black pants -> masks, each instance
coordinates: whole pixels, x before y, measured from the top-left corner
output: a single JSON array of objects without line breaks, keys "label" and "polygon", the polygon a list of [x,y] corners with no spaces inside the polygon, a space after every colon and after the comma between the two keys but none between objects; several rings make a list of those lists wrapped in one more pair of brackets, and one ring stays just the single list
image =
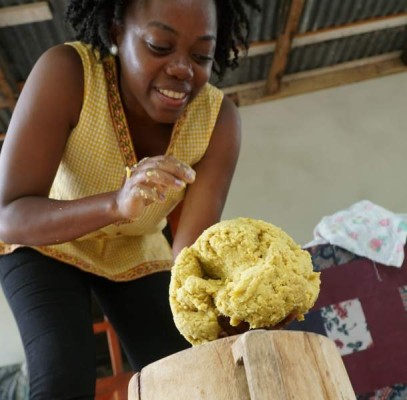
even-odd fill
[{"label": "black pants", "polygon": [[92,328],[91,295],[92,290],[102,309],[116,329],[132,368],[136,371],[156,360],[189,347],[189,345],[178,332],[174,324],[168,301],[169,272],[162,272],[129,282],[114,282],[82,271],[75,267],[57,261],[28,248],[22,248],[9,255],[0,256],[0,279],[6,297],[14,314],[22,339],[26,356],[30,381],[30,399],[94,399],[96,372],[94,336]]}]

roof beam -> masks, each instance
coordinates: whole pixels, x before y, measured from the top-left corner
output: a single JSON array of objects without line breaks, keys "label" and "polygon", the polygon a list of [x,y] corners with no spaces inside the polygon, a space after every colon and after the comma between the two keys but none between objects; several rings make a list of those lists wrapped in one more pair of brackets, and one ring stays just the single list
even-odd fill
[{"label": "roof beam", "polygon": [[[288,74],[283,77],[283,82],[288,82],[302,79],[303,80],[326,74],[329,74],[341,71],[352,70],[356,70],[363,67],[369,68],[374,65],[378,65],[376,73],[379,77],[381,70],[380,65],[388,66],[387,62],[391,62],[395,61],[395,65],[398,65],[402,51],[394,51],[394,52],[386,53],[375,56],[368,57],[351,61],[333,65],[331,66],[318,68],[306,71]],[[407,69],[400,66],[402,72]]]},{"label": "roof beam", "polygon": [[52,13],[49,6],[47,2],[43,1],[33,3],[20,5],[16,6],[4,7],[0,8],[0,28],[18,25],[49,20],[53,19]]},{"label": "roof beam", "polygon": [[286,23],[283,32],[277,40],[273,59],[266,85],[266,90],[268,94],[276,93],[280,87],[282,77],[286,69],[289,54],[291,49],[293,38],[297,31],[302,13],[305,4],[305,0],[291,0],[291,5]]},{"label": "roof beam", "polygon": [[325,29],[310,33],[306,33],[298,36],[293,40],[293,47],[298,47],[331,40],[339,39],[351,36],[359,35],[370,32],[400,27],[407,25],[407,13],[404,13],[396,15],[376,18],[338,27]]},{"label": "roof beam", "polygon": [[[370,32],[405,26],[407,25],[407,13],[401,13],[395,15],[377,18],[332,28],[327,28],[312,32],[303,33],[295,36],[292,42],[292,48],[338,39]],[[276,41],[265,42],[253,43],[249,49],[247,56],[251,57],[273,53],[276,47]]]},{"label": "roof beam", "polygon": [[264,89],[266,81],[260,81],[223,88],[222,91],[227,95],[236,97],[239,106],[244,106],[283,98],[352,83],[403,72],[407,73],[407,66],[402,63],[400,59],[401,51],[366,58],[328,67],[320,68],[299,73],[286,75],[282,80],[281,90],[273,95],[266,95]]}]

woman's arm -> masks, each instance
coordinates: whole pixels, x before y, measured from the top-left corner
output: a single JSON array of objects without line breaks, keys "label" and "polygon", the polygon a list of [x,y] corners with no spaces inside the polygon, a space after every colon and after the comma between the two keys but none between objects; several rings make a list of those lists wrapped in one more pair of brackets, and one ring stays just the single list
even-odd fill
[{"label": "woman's arm", "polygon": [[[78,122],[83,100],[83,70],[81,60],[75,49],[68,46],[58,46],[46,52],[38,61],[28,79],[14,112],[0,157],[0,240],[9,243],[32,245],[45,245],[70,241],[102,227],[123,219],[137,217],[147,205],[154,201],[164,201],[159,198],[169,187],[182,188],[176,182],[176,177],[188,183],[193,181],[187,174],[189,167],[180,168],[176,160],[165,158],[152,159],[141,167],[136,168],[131,175],[117,191],[71,201],[61,201],[49,199],[48,195],[63,154],[67,140],[72,129]],[[154,168],[160,172],[159,177],[150,178],[146,172]],[[161,192],[151,190],[155,183],[159,185]]]},{"label": "woman's arm", "polygon": [[173,254],[175,258],[182,248],[191,245],[205,229],[219,221],[221,216],[240,151],[241,131],[240,118],[236,107],[231,100],[226,97],[223,100],[218,119],[207,150],[204,156],[195,166],[196,178],[194,184],[189,186],[184,199],[180,218],[173,244]]},{"label": "woman's arm", "polygon": [[0,157],[0,239],[10,243],[31,244],[36,245],[63,242],[79,236],[112,222],[117,218],[113,210],[114,198],[113,193],[73,202],[54,201],[47,198],[64,150],[70,131],[78,122],[83,96],[83,70],[80,57],[72,47],[62,45],[51,49],[42,55],[31,72],[13,114]]}]

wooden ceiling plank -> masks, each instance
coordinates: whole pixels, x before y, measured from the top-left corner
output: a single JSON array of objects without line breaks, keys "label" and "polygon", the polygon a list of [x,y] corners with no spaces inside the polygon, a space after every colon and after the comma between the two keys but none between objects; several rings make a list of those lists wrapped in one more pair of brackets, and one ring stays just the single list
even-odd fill
[{"label": "wooden ceiling plank", "polygon": [[266,90],[268,94],[276,93],[280,87],[282,78],[286,69],[288,58],[291,48],[294,36],[297,32],[305,2],[305,0],[291,0],[291,5],[287,21],[283,32],[277,40],[276,46],[271,67],[269,73],[266,86]]},{"label": "wooden ceiling plank", "polygon": [[[311,32],[295,35],[292,42],[292,48],[319,43],[330,40],[334,40],[347,37],[391,28],[402,27],[407,25],[407,13],[401,13],[389,16],[380,17],[362,21],[355,23],[323,29]],[[275,49],[276,45],[276,41],[257,42],[252,44],[247,53],[247,57],[251,57],[268,54],[272,53]]]},{"label": "wooden ceiling plank", "polygon": [[355,60],[326,67],[323,67],[306,71],[288,74],[283,77],[283,82],[287,82],[296,80],[309,78],[328,73],[333,73],[337,71],[343,71],[375,64],[381,65],[384,62],[395,60],[399,60],[401,56],[402,52],[400,51],[396,51],[387,53]]},{"label": "wooden ceiling plank", "polygon": [[281,85],[280,91],[272,95],[265,94],[265,80],[261,87],[261,82],[253,82],[251,88],[247,87],[240,91],[236,85],[235,90],[235,97],[237,93],[239,106],[244,106],[251,105],[298,95],[325,89],[376,78],[398,73],[407,73],[407,66],[402,63],[399,56],[389,59],[384,58],[379,62],[376,57],[371,57],[372,60],[365,59],[363,64],[358,65],[353,62],[342,64],[342,70],[337,66],[322,68],[319,74],[316,74],[317,70],[314,70],[314,75],[309,74],[308,76],[304,73],[301,77],[297,76],[296,79],[288,79],[290,75],[285,76]]},{"label": "wooden ceiling plank", "polygon": [[18,25],[49,20],[53,18],[51,10],[48,3],[44,1],[40,2],[0,8],[0,28]]},{"label": "wooden ceiling plank", "polygon": [[[248,58],[249,57],[254,57],[260,55],[270,54],[270,53],[274,52],[276,45],[276,41],[268,41],[266,42],[259,42],[251,44],[247,53]],[[242,53],[241,56],[245,56]]]},{"label": "wooden ceiling plank", "polygon": [[402,13],[394,15],[376,18],[345,25],[336,27],[323,29],[313,32],[302,34],[294,38],[292,45],[294,47],[298,47],[322,42],[326,41],[339,39],[351,36],[359,35],[371,32],[406,26],[407,24],[407,13]]},{"label": "wooden ceiling plank", "polygon": [[[400,51],[393,52],[351,61],[327,67],[323,67],[301,72],[285,75],[282,80],[283,84],[291,82],[325,75],[332,74],[336,72],[343,72],[349,70],[359,69],[362,67],[371,66],[377,64],[379,72],[383,70],[380,66],[386,65],[397,66],[397,70],[392,69],[390,73],[403,72],[407,71],[407,66],[403,67],[399,60],[402,52]],[[265,90],[266,80],[260,80],[221,88],[225,95],[235,96],[241,93],[248,93],[251,91],[255,91],[260,94],[261,89],[263,92],[260,97],[266,95]],[[388,75],[389,74],[386,69],[384,75]]]}]

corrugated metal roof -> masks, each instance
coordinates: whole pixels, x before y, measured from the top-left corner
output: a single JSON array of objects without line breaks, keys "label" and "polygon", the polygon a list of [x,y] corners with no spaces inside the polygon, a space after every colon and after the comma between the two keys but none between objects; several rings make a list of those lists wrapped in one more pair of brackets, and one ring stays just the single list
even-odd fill
[{"label": "corrugated metal roof", "polygon": [[407,0],[307,0],[303,12],[299,28],[299,33],[314,31],[325,28],[343,25],[377,17],[391,15],[407,11]]},{"label": "corrugated metal roof", "polygon": [[[1,28],[0,31],[0,49],[2,57],[7,64],[10,71],[16,81],[24,81],[27,77],[39,56],[49,48],[57,44],[62,43],[72,36],[70,29],[67,27],[63,19],[65,3],[59,0],[53,0],[49,2],[53,15],[52,20]],[[33,3],[33,1],[15,0],[0,0],[0,7],[5,6],[11,6],[23,4]]]},{"label": "corrugated metal roof", "polygon": [[294,48],[290,52],[289,60],[286,72],[287,74],[318,68],[330,66],[346,62],[395,51],[401,50],[407,41],[407,31],[406,27],[400,27],[391,29],[382,30],[319,43],[312,45]]},{"label": "corrugated metal roof", "polygon": [[[402,50],[407,42],[407,27],[400,27],[391,29],[377,31],[360,35],[351,36],[346,38],[328,41],[306,46],[298,47],[292,49],[289,56],[286,73],[289,74],[300,72],[312,69],[325,67],[386,53]],[[246,58],[242,60],[241,65],[239,69],[228,74],[219,86],[224,87],[267,79],[269,68],[271,64],[273,55],[269,54],[255,57]]]},{"label": "corrugated metal roof", "polygon": [[[66,2],[59,0],[50,0],[50,6],[54,16],[53,20],[0,29],[0,54],[7,65],[11,74],[17,82],[25,80],[39,56],[50,47],[63,42],[72,38],[72,33],[63,20],[64,9]],[[396,50],[401,48],[404,35],[404,27],[385,31],[373,32],[348,38],[292,49],[290,57],[288,72],[291,73],[347,61]],[[299,31],[303,33],[380,16],[396,14],[407,10],[407,0],[306,0]],[[256,11],[251,12],[252,29],[250,37],[254,41],[263,41],[275,39],[280,23],[278,11],[281,0],[258,0],[264,10],[260,13]],[[242,61],[241,66],[238,70],[229,72],[221,86],[227,86],[238,83],[243,83],[261,78],[264,79],[272,58],[271,54]],[[17,0],[0,0],[0,7],[31,3],[35,1]]]},{"label": "corrugated metal roof", "polygon": [[210,81],[222,88],[235,85],[266,79],[269,70],[272,62],[273,57],[273,53],[254,57],[249,57],[242,59],[239,68],[229,72],[220,83],[215,78]]},{"label": "corrugated metal roof", "polygon": [[[63,19],[66,0],[50,0],[49,4],[53,14],[52,20],[4,28],[0,28],[0,58],[7,64],[8,73],[12,78],[10,83],[23,82],[41,54],[52,46],[72,39],[73,35]],[[395,51],[403,48],[407,42],[406,26],[380,30],[304,46],[293,48],[289,56],[287,73],[299,72]],[[299,26],[299,33],[305,33],[379,17],[407,12],[407,0],[306,0]],[[282,30],[287,12],[281,9],[282,0],[258,0],[264,10],[260,13],[251,11],[252,30],[250,35],[251,41],[270,41],[276,39],[278,32]],[[274,54],[267,54],[243,59],[239,68],[229,72],[219,86],[224,87],[266,79]],[[10,112],[0,108],[0,132],[5,131],[9,122]],[[18,0],[0,0],[0,8],[31,3],[36,1]],[[217,83],[215,76],[211,81]]]},{"label": "corrugated metal roof", "polygon": [[250,41],[268,41],[276,38],[278,30],[278,6],[280,2],[279,0],[257,0],[262,9],[261,13],[255,10],[252,10],[250,15],[251,27],[251,31],[249,37]]},{"label": "corrugated metal roof", "polygon": [[[393,15],[407,11],[407,0],[306,0],[300,22],[298,32],[303,33],[310,32],[326,28],[339,26],[379,17]],[[261,14],[253,10],[250,16],[252,23],[252,28],[250,36],[250,41],[268,41],[276,39],[279,28],[279,22],[281,19],[281,14],[279,14],[280,0],[257,0],[262,8]]]}]

